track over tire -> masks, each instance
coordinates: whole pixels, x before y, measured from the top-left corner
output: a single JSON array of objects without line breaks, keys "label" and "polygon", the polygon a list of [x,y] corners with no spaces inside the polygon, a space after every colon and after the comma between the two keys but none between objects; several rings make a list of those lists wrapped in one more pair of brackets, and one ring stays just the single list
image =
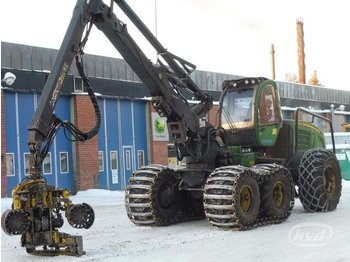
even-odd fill
[{"label": "track over tire", "polygon": [[179,186],[182,176],[175,171],[165,166],[152,164],[141,168],[130,177],[129,182],[126,188],[125,201],[126,208],[129,219],[136,225],[161,226],[166,226],[177,223],[201,219],[204,218],[203,202],[203,198],[201,194],[196,194],[193,192],[179,190]]},{"label": "track over tire", "polygon": [[204,188],[204,206],[205,214],[210,224],[217,227],[224,229],[243,230],[248,228],[254,224],[259,213],[260,205],[260,193],[258,184],[256,178],[249,168],[247,168],[240,166],[227,166],[215,169],[208,178]]},{"label": "track over tire", "polygon": [[154,184],[152,188],[152,208],[154,211],[154,215],[156,219],[156,226],[164,226],[172,224],[174,219],[178,214],[181,207],[180,197],[180,193],[178,190],[178,186],[179,182],[174,173],[170,172],[164,172],[159,175],[155,180]]},{"label": "track over tire", "polygon": [[341,182],[340,167],[335,155],[330,151],[321,148],[319,149],[312,149],[305,152],[301,160],[299,168],[299,194],[300,200],[305,210],[309,212],[325,212],[334,210],[338,205],[341,194]]},{"label": "track over tire", "polygon": [[281,166],[280,169],[275,171],[276,173],[271,179],[265,182],[261,186],[261,208],[263,216],[271,217],[276,216],[282,216],[286,214],[290,209],[293,202],[294,196],[294,186],[292,182],[291,176],[288,170]]},{"label": "track over tire", "polygon": [[181,212],[180,201],[180,194],[177,188],[179,182],[174,171],[162,165],[149,165],[141,168],[130,177],[129,182],[126,188],[125,205],[129,219],[136,225],[147,225],[166,226],[177,222],[176,217]]}]

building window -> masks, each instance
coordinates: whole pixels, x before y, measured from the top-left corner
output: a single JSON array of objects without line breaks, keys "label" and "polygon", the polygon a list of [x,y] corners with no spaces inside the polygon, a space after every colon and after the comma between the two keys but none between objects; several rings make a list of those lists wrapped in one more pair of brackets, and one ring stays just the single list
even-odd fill
[{"label": "building window", "polygon": [[24,153],[24,167],[25,175],[28,176],[29,176],[30,172],[30,153]]},{"label": "building window", "polygon": [[130,150],[126,150],[125,153],[125,154],[126,170],[130,170],[131,168],[131,154]]},{"label": "building window", "polygon": [[114,170],[118,170],[118,162],[117,157],[118,159],[118,155],[117,151],[112,151],[110,152],[111,164],[111,169]]},{"label": "building window", "polygon": [[52,174],[51,156],[51,154],[49,151],[45,158],[43,162],[43,174]]},{"label": "building window", "polygon": [[82,79],[78,77],[74,77],[74,92],[83,92],[84,90],[83,86],[84,87],[83,81]]},{"label": "building window", "polygon": [[60,173],[68,173],[69,171],[68,153],[69,152],[60,152]]},{"label": "building window", "polygon": [[104,170],[104,164],[103,151],[99,151],[98,153],[99,167],[99,172],[105,171]]},{"label": "building window", "polygon": [[14,168],[14,153],[6,153],[6,175],[9,176],[13,176],[15,175]]},{"label": "building window", "polygon": [[112,184],[118,184],[118,152],[116,151],[111,151],[110,154],[111,165],[112,175]]},{"label": "building window", "polygon": [[138,169],[140,169],[143,165],[144,167],[144,150],[139,150],[137,151],[138,163]]}]

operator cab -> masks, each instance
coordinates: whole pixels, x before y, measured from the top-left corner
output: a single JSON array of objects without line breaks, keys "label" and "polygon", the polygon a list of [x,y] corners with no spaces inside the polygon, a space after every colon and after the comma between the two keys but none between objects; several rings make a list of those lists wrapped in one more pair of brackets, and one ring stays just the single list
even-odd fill
[{"label": "operator cab", "polygon": [[220,102],[219,124],[227,133],[227,141],[228,145],[240,145],[263,146],[269,147],[274,145],[278,136],[279,129],[281,128],[282,122],[281,107],[280,109],[279,98],[276,83],[265,78],[243,78],[243,79],[223,81],[223,93]]}]

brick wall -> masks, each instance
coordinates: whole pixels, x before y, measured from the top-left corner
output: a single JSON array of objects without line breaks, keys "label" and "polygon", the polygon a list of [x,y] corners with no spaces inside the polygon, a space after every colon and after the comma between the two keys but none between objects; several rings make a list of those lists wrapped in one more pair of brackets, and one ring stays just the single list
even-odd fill
[{"label": "brick wall", "polygon": [[152,163],[157,164],[169,165],[168,164],[168,153],[167,142],[159,141],[152,141]]},{"label": "brick wall", "polygon": [[151,164],[159,164],[168,165],[168,147],[167,149],[168,142],[164,141],[153,141],[152,137],[153,137],[152,131],[153,132],[152,124],[152,120],[151,113],[155,111],[151,105],[149,102],[148,107],[148,111],[150,122],[149,120],[150,137],[151,135],[150,142]]},{"label": "brick wall", "polygon": [[7,186],[6,167],[6,147],[5,128],[5,121],[4,102],[4,97],[3,90],[1,90],[1,197],[6,197]]},{"label": "brick wall", "polygon": [[[75,157],[76,171],[74,175],[75,177],[75,184],[76,190],[85,190],[91,188],[98,188],[98,139],[97,135],[91,139],[84,142],[75,142]],[[88,131],[94,126],[95,122],[95,115],[93,107],[88,96],[84,95],[77,95],[73,97],[75,125],[82,131]]]}]

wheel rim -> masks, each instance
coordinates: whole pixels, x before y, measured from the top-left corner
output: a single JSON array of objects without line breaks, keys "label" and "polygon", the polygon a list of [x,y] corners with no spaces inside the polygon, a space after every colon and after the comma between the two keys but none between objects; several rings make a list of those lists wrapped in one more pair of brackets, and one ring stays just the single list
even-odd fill
[{"label": "wheel rim", "polygon": [[336,189],[336,179],[335,172],[332,166],[327,166],[324,171],[324,183],[326,192],[330,195],[332,195],[335,193]]},{"label": "wheel rim", "polygon": [[277,181],[274,185],[273,190],[273,202],[274,204],[277,208],[281,208],[283,206],[284,200],[284,186],[282,182],[281,181]]},{"label": "wheel rim", "polygon": [[253,197],[252,189],[250,186],[246,185],[245,185],[241,188],[240,193],[240,206],[242,211],[246,213],[251,209]]}]

